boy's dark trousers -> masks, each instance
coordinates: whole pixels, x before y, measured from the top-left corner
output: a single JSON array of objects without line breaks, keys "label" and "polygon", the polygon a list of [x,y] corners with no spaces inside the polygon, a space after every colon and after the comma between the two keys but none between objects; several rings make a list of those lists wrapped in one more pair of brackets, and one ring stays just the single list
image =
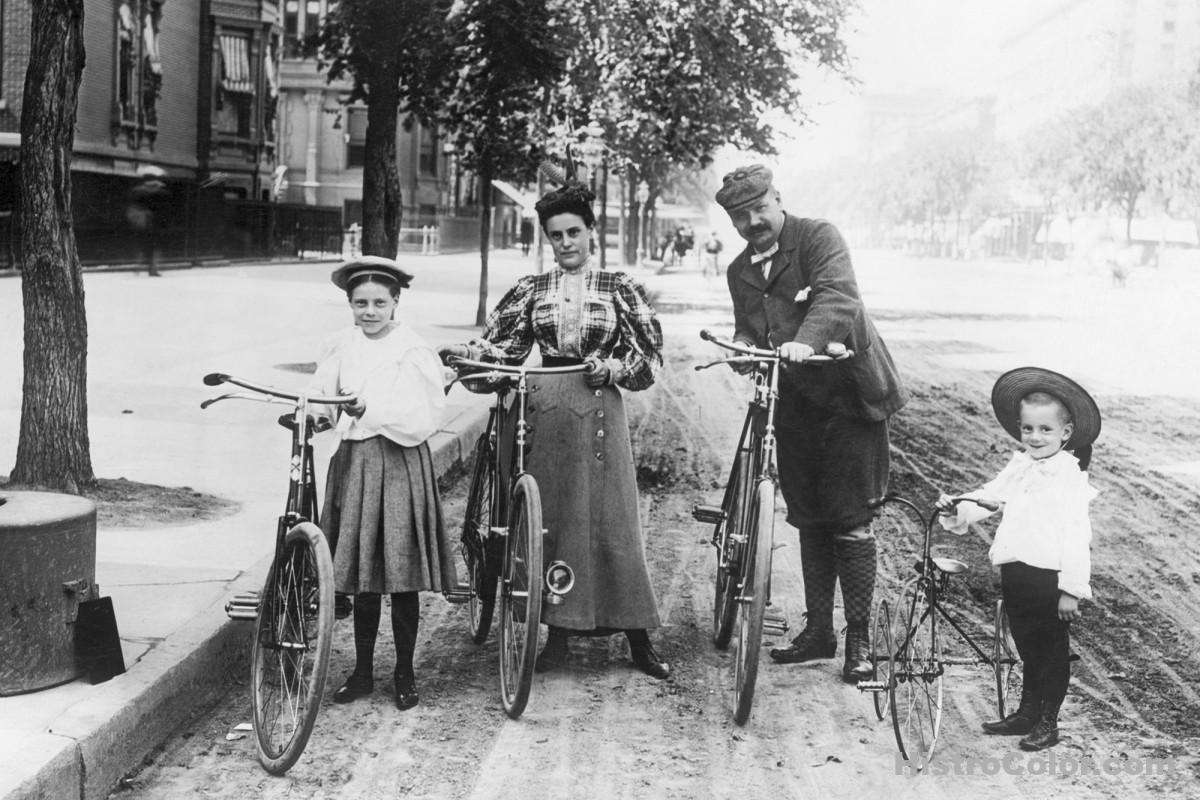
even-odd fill
[{"label": "boy's dark trousers", "polygon": [[1070,623],[1058,618],[1058,571],[1034,567],[1022,562],[1001,564],[1001,586],[1011,632],[1023,664],[1024,690],[1033,692],[1042,707],[1057,709],[1065,697],[1070,676],[1069,647]]}]

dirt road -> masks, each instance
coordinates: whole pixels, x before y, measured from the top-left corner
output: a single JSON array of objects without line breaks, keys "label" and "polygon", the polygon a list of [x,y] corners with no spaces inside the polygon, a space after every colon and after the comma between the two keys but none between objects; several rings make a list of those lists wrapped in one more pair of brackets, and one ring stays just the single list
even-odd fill
[{"label": "dirt road", "polygon": [[[646,798],[955,797],[991,798],[1189,796],[1199,775],[1200,696],[1192,679],[1200,665],[1200,558],[1194,545],[1200,511],[1200,484],[1157,466],[1185,461],[1200,422],[1200,403],[1187,398],[1137,398],[1101,393],[1106,427],[1096,451],[1093,483],[1103,492],[1093,506],[1095,603],[1086,606],[1072,643],[1080,657],[1061,722],[1066,741],[1046,756],[1017,756],[1014,740],[980,736],[979,723],[994,716],[990,672],[957,666],[948,673],[939,754],[926,774],[914,777],[899,767],[890,723],[876,721],[869,698],[839,681],[840,660],[783,668],[763,659],[752,718],[744,728],[731,722],[731,657],[712,648],[709,633],[713,556],[706,529],[690,520],[690,506],[698,499],[718,502],[726,458],[740,426],[746,385],[726,369],[695,373],[691,366],[714,355],[694,332],[723,314],[674,308],[662,300],[670,361],[654,389],[629,398],[649,557],[665,627],[656,633],[656,646],[674,667],[670,681],[653,681],[631,668],[623,638],[572,640],[572,663],[563,671],[535,677],[531,703],[520,721],[509,721],[498,703],[496,639],[477,647],[468,640],[464,608],[425,596],[417,660],[421,705],[407,714],[395,711],[389,687],[349,706],[324,705],[308,751],[285,778],[272,778],[258,767],[250,738],[226,740],[235,725],[250,719],[244,684],[163,746],[114,798],[517,798],[550,797]],[[919,314],[885,309],[875,315],[914,394],[893,425],[894,489],[927,503],[942,489],[973,489],[996,472],[1012,449],[992,417],[987,398],[995,374],[954,364],[982,349],[977,343],[920,329]],[[985,558],[991,526],[971,536],[939,540],[939,550],[968,562],[974,569],[949,596],[955,607],[985,632],[999,585]],[[802,595],[796,536],[778,516],[773,597],[794,625],[801,625]],[[918,544],[913,530],[890,516],[882,521],[879,597],[896,589]],[[329,693],[352,666],[350,623],[338,622]],[[385,630],[378,645],[377,687],[389,684],[391,642]],[[465,486],[447,493],[447,518],[460,519]]]}]

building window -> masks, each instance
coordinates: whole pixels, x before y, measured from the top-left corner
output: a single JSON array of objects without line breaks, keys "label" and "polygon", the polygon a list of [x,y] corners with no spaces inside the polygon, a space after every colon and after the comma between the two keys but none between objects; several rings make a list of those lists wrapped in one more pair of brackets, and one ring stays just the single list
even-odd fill
[{"label": "building window", "polygon": [[418,158],[418,172],[420,176],[436,177],[438,173],[438,150],[436,133],[424,128],[420,128],[420,146]]},{"label": "building window", "polygon": [[157,125],[157,103],[160,96],[163,77],[163,64],[159,51],[159,34],[161,23],[163,0],[117,0],[115,7],[115,66],[113,122],[114,141],[122,133],[131,147],[139,148],[143,139],[154,141]]},{"label": "building window", "polygon": [[347,110],[347,127],[346,131],[347,155],[347,167],[365,167],[366,136],[368,115],[365,108],[352,108]]},{"label": "building window", "polygon": [[285,0],[283,7],[284,35],[284,58],[299,59],[315,56],[314,38],[319,31],[320,23],[330,6],[335,4],[329,0]]},{"label": "building window", "polygon": [[216,127],[219,134],[250,139],[252,128],[252,119],[254,92],[254,76],[249,34],[237,32],[223,32],[219,34],[220,56],[220,80],[217,88]]}]

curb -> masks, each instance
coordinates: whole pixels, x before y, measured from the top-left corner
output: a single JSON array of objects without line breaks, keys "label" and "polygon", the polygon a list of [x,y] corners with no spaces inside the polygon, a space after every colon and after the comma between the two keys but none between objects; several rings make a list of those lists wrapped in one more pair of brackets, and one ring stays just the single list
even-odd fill
[{"label": "curb", "polygon": [[[0,800],[105,800],[126,775],[195,713],[195,709],[211,706],[234,681],[244,678],[249,669],[251,626],[229,618],[224,611],[225,596],[201,611],[136,662],[130,670],[98,687],[95,695],[71,707],[52,723],[48,732],[9,743],[0,738],[0,749],[16,753],[0,777]],[[485,426],[490,405],[483,402],[461,409],[429,440],[435,471],[439,479],[470,456],[477,438]],[[270,563],[269,555],[229,583],[225,595],[258,589]]]}]

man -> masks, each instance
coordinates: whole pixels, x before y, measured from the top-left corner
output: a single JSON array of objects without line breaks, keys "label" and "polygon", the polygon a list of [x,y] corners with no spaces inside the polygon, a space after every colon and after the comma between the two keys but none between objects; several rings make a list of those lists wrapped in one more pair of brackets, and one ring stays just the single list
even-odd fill
[{"label": "man", "polygon": [[[825,221],[796,218],[784,212],[769,169],[755,164],[727,174],[716,198],[749,246],[731,263],[726,274],[735,315],[735,339],[762,348],[777,348],[785,361],[778,400],[776,426],[779,478],[790,524],[799,529],[807,616],[806,626],[788,647],[771,650],[773,659],[786,664],[835,657],[837,647],[832,618],[835,583],[840,579],[846,624],[843,679],[852,683],[871,677],[868,628],[876,568],[876,543],[870,524],[874,515],[867,502],[886,493],[889,463],[888,418],[903,406],[908,398],[891,358],[861,301],[848,249],[836,228]],[[801,362],[832,345],[841,344],[855,353],[852,358],[830,364],[803,366]]]}]

